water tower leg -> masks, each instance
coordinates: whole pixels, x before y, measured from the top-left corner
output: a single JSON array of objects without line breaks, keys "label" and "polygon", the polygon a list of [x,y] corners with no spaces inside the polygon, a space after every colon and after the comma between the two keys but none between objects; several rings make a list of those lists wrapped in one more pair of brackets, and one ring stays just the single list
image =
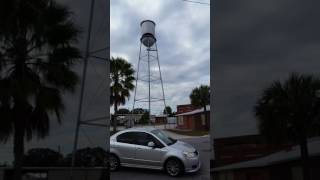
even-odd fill
[{"label": "water tower leg", "polygon": [[[148,61],[147,59],[148,65],[148,101],[149,117],[149,125],[151,125],[151,92],[150,88],[151,90],[150,86],[151,88],[150,84],[151,86],[150,67],[150,47],[148,47],[147,50],[147,55]],[[150,41],[148,38],[148,43],[149,45]]]},{"label": "water tower leg", "polygon": [[141,48],[142,44],[140,41],[139,56],[138,65],[137,69],[136,78],[135,86],[134,97],[132,111],[131,113],[133,118],[133,114],[135,113],[133,113],[135,106],[136,99],[137,87],[139,76],[140,65],[141,57]]},{"label": "water tower leg", "polygon": [[[162,92],[163,99],[164,105],[165,115],[167,115],[166,106],[167,108],[166,104],[164,91],[163,84],[162,76],[161,71],[158,52],[157,45],[157,44],[155,41],[156,52],[157,56],[157,60],[159,72],[161,84]],[[165,128],[166,130],[167,118],[166,116]]]}]

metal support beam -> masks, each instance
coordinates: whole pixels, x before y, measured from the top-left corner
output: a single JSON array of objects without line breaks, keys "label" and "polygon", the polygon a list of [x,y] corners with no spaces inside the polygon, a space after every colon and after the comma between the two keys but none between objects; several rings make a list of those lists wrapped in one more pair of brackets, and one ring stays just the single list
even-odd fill
[{"label": "metal support beam", "polygon": [[78,143],[79,130],[80,126],[81,119],[81,115],[83,103],[84,90],[85,86],[87,70],[87,67],[89,55],[90,43],[91,37],[92,23],[94,8],[95,0],[93,0],[91,1],[90,12],[89,23],[88,28],[86,44],[86,49],[84,59],[84,64],[83,69],[81,86],[80,99],[78,109],[77,120],[75,134],[73,149],[72,154],[72,159],[71,176],[71,180],[73,180],[73,169],[75,165],[75,159],[76,151]]}]

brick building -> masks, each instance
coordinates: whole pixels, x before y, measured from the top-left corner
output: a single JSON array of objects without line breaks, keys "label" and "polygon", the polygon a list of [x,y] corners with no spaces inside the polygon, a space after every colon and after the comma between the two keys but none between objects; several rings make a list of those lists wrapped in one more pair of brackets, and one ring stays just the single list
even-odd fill
[{"label": "brick building", "polygon": [[196,109],[197,109],[199,108],[190,104],[185,104],[183,105],[177,105],[177,110],[176,114],[180,114],[192,111]]},{"label": "brick building", "polygon": [[167,122],[167,116],[165,115],[156,115],[155,118],[155,124],[166,124]]},{"label": "brick building", "polygon": [[[206,108],[207,110],[208,111],[204,112],[204,108],[199,108],[192,105],[178,105],[177,108],[177,127],[178,129],[191,130],[209,130],[210,126],[210,108],[209,104]],[[206,113],[208,118],[206,120],[205,117],[205,113]]]},{"label": "brick building", "polygon": [[[261,157],[225,165],[216,167],[214,167],[212,175],[215,180],[303,180],[302,172],[300,147],[297,145],[291,145],[283,149]],[[311,180],[316,180],[320,179],[320,137],[316,137],[308,139],[309,155],[309,164]],[[242,150],[235,147],[235,151],[241,152]]]},{"label": "brick building", "polygon": [[286,145],[285,144],[281,145],[272,145],[265,142],[261,135],[244,135],[246,136],[241,136],[221,138],[214,138],[214,147],[215,155],[214,166],[221,166],[233,163],[244,161],[262,157],[280,150],[291,147],[290,143]]}]

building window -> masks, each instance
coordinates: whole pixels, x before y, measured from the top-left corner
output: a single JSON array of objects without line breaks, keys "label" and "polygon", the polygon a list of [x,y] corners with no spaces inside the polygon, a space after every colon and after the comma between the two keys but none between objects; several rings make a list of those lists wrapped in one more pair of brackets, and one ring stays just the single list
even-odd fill
[{"label": "building window", "polygon": [[184,116],[178,116],[178,123],[179,125],[183,125],[184,124],[183,117]]},{"label": "building window", "polygon": [[206,125],[205,119],[205,115],[203,114],[201,114],[201,125],[204,125],[202,126]]}]

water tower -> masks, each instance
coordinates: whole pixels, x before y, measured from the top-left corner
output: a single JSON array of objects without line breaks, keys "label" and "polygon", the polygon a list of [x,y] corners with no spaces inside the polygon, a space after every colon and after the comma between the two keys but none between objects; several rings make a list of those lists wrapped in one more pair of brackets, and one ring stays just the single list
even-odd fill
[{"label": "water tower", "polygon": [[[137,66],[136,83],[134,95],[133,109],[139,107],[145,109],[146,105],[148,106],[148,110],[150,114],[149,120],[151,120],[152,108],[157,109],[162,111],[166,106],[165,96],[164,92],[163,83],[160,67],[157,45],[157,40],[155,34],[155,29],[156,23],[150,20],[145,20],[140,23],[141,29],[140,47],[138,64]],[[148,122],[151,124],[151,121]]]}]

